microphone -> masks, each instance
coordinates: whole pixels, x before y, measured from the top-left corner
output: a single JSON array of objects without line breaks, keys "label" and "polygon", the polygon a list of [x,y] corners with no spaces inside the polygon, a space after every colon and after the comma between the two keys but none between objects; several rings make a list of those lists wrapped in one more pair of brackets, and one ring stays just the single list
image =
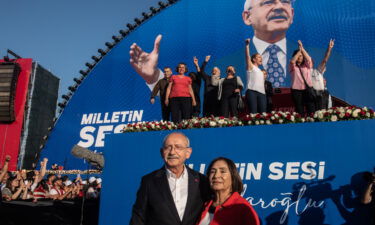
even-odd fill
[{"label": "microphone", "polygon": [[84,148],[78,145],[76,145],[72,148],[71,153],[72,155],[78,158],[80,158],[84,159],[90,163],[90,164],[99,168],[99,169],[103,169],[104,167],[104,157],[102,154],[98,153],[96,153],[86,148]]}]

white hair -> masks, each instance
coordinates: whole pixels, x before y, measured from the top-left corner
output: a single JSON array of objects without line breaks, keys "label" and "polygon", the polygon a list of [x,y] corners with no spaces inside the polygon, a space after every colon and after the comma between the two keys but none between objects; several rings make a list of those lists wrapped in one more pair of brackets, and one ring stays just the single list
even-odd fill
[{"label": "white hair", "polygon": [[[245,0],[244,7],[244,11],[248,11],[251,7],[251,2],[254,0]],[[295,1],[296,0],[291,0],[292,5]]]},{"label": "white hair", "polygon": [[180,132],[174,132],[172,133],[171,133],[167,135],[164,137],[162,146],[164,147],[165,145],[165,143],[169,136],[173,134],[177,134],[181,135],[186,139],[187,145],[186,147],[189,148],[190,146],[190,141],[189,139],[184,133]]}]

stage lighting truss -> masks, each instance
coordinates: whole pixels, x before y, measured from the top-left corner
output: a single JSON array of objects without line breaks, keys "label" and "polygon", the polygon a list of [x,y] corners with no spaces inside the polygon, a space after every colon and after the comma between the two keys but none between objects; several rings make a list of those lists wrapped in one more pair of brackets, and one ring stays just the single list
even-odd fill
[{"label": "stage lighting truss", "polygon": [[102,56],[98,57],[94,55],[95,56],[90,57],[96,62],[99,62],[100,61],[102,57],[100,57]]}]

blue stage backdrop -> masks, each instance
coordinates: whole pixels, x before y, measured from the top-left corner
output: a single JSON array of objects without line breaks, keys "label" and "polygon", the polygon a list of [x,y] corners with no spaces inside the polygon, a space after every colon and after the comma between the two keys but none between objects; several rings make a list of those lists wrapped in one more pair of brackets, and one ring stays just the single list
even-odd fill
[{"label": "blue stage backdrop", "polygon": [[[54,163],[62,164],[68,169],[84,169],[83,160],[74,159],[69,152],[75,144],[100,152],[105,151],[107,135],[119,133],[125,123],[156,120],[161,120],[160,106],[158,98],[154,105],[150,105],[150,89],[129,63],[129,48],[135,42],[147,52],[151,52],[158,34],[162,34],[158,64],[158,68],[169,66],[173,68],[180,62],[187,62],[190,71],[194,71],[192,59],[196,55],[201,63],[206,55],[212,56],[206,70],[210,73],[212,66],[217,66],[224,72],[227,65],[234,65],[239,76],[246,82],[244,67],[244,39],[254,37],[253,28],[244,24],[242,17],[245,0],[238,1],[224,0],[219,1],[199,0],[181,0],[149,19],[133,31],[111,49],[95,66],[71,98],[57,122],[43,150],[43,157],[48,157]],[[285,45],[286,56],[285,64],[290,58],[291,52],[297,48],[297,40],[302,40],[306,48],[312,56],[317,66],[322,59],[330,38],[335,39],[335,45],[325,75],[330,93],[355,105],[374,107],[375,103],[372,86],[375,82],[375,40],[375,3],[367,0],[317,0],[313,1],[303,0],[295,0],[288,20],[293,21],[287,30]],[[285,86],[290,78],[287,74],[285,78]],[[273,1],[265,1],[269,4],[277,4]],[[251,52],[255,53],[253,43]]]},{"label": "blue stage backdrop", "polygon": [[[262,220],[262,224],[319,225],[361,224],[367,224],[362,221],[360,215],[370,216],[363,211],[367,210],[358,203],[359,194],[363,189],[364,180],[363,171],[372,171],[375,164],[375,149],[373,143],[373,129],[375,125],[375,120],[346,122],[263,126],[254,127],[220,128],[186,130],[181,131],[190,138],[193,153],[187,164],[194,169],[203,173],[212,159],[222,156],[232,159],[237,165],[245,186],[244,197],[252,204]],[[107,144],[108,148],[105,155],[106,165],[103,176],[103,188],[101,197],[100,216],[100,225],[111,224],[128,224],[136,194],[142,176],[162,167],[163,163],[159,152],[164,136],[170,132],[143,132],[141,133],[131,133],[109,136]]]}]

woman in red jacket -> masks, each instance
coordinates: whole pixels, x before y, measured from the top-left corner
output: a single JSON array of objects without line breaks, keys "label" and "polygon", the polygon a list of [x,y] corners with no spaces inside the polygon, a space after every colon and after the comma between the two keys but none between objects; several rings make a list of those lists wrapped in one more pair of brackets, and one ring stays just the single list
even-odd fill
[{"label": "woman in red jacket", "polygon": [[259,225],[260,223],[257,215],[255,211],[246,199],[243,198],[240,194],[243,190],[243,184],[233,161],[224,157],[220,157],[213,160],[210,164],[207,171],[207,175],[209,179],[211,189],[213,192],[213,199],[205,203],[205,207],[197,224],[200,225]]}]

